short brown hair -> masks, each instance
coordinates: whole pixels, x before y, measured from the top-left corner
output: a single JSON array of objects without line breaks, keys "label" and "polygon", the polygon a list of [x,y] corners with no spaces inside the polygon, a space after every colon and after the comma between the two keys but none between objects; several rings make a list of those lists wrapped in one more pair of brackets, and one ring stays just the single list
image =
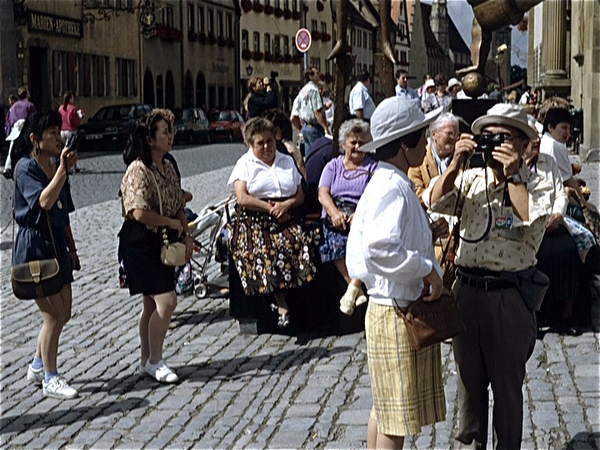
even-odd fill
[{"label": "short brown hair", "polygon": [[243,132],[244,140],[246,144],[250,146],[254,143],[254,139],[257,134],[261,134],[267,132],[271,132],[275,137],[275,125],[271,121],[261,117],[256,117],[247,121],[244,127]]}]

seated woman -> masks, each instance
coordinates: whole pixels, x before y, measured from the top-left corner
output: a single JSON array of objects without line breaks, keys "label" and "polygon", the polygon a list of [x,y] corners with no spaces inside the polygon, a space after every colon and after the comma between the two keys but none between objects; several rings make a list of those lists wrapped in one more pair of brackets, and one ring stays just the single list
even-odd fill
[{"label": "seated woman", "polygon": [[178,381],[177,375],[163,360],[163,345],[177,301],[175,289],[174,267],[162,263],[160,255],[163,244],[162,232],[166,230],[175,238],[181,237],[186,247],[186,261],[192,256],[193,244],[184,210],[185,201],[179,178],[172,163],[164,156],[171,151],[173,134],[168,125],[168,118],[164,111],[156,110],[141,117],[135,124],[124,153],[124,159],[127,169],[121,184],[122,200],[122,211],[125,220],[119,235],[119,253],[123,259],[124,272],[131,295],[143,294],[142,312],[139,322],[141,353],[139,371],[140,375],[149,375],[162,383],[174,383]]},{"label": "seated woman", "polygon": [[273,123],[263,118],[252,118],[246,124],[244,130],[244,140],[250,148],[237,162],[228,181],[228,187],[234,190],[239,204],[238,214],[230,239],[230,250],[245,293],[251,295],[273,293],[277,304],[276,308],[279,315],[278,326],[285,329],[290,323],[289,312],[286,298],[288,290],[312,281],[316,272],[311,237],[304,232],[300,218],[292,211],[303,203],[304,196],[301,184],[302,178],[291,156],[276,151],[275,130]]},{"label": "seated woman", "polygon": [[321,262],[328,262],[333,261],[337,269],[347,282],[348,287],[340,302],[340,309],[344,314],[351,315],[355,307],[365,303],[367,299],[365,294],[361,287],[361,280],[353,279],[349,276],[345,261],[347,239],[353,216],[353,213],[341,211],[341,200],[355,206],[358,202],[378,164],[361,151],[360,147],[372,140],[368,123],[359,119],[353,119],[342,123],[339,132],[339,139],[342,155],[331,160],[324,168],[319,185],[319,200],[323,207],[322,217],[330,216],[332,227],[324,226],[324,243],[320,248]]},{"label": "seated woman", "polygon": [[[570,326],[575,324],[577,314],[586,316],[586,322],[589,316],[589,305],[582,305],[577,294],[580,281],[590,276],[582,277],[584,266],[588,266],[595,258],[598,246],[592,233],[583,225],[566,215],[568,200],[559,169],[554,159],[548,155],[540,152],[540,140],[530,142],[523,156],[530,169],[552,181],[555,187],[552,199],[553,203],[552,212],[543,240],[537,254],[538,262],[537,267],[549,277],[551,283],[541,308],[537,314],[539,330],[545,331],[548,326],[556,326],[564,332],[574,333]],[[535,119],[530,116],[529,123],[535,130]],[[582,314],[583,310],[588,311]]]}]

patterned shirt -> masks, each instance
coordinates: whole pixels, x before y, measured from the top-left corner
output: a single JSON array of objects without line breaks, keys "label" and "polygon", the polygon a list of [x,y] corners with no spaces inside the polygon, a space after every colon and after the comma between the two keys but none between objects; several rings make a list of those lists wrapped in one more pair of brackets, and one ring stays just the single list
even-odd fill
[{"label": "patterned shirt", "polygon": [[[172,163],[167,160],[163,160],[164,168],[164,173],[154,164],[149,168],[140,159],[136,159],[128,167],[121,184],[123,212],[124,217],[130,218],[134,209],[153,211],[160,214],[159,200],[157,188],[157,183],[160,189],[162,204],[163,216],[174,218],[177,212],[185,206],[185,202],[179,178]],[[156,184],[152,176],[151,171],[156,179]]]},{"label": "patterned shirt", "polygon": [[294,101],[291,116],[298,116],[304,123],[311,124],[317,124],[318,122],[315,115],[315,111],[321,110],[324,106],[318,87],[313,81],[309,81],[300,91],[298,95]]},{"label": "patterned shirt", "polygon": [[[507,271],[514,272],[534,266],[537,261],[535,256],[541,243],[552,208],[554,189],[553,184],[544,177],[530,171],[526,164],[522,164],[519,174],[526,184],[529,195],[529,221],[523,221],[512,213],[512,208],[504,205],[505,182],[496,185],[492,170],[488,168],[468,169],[457,176],[454,189],[442,197],[431,206],[431,192],[439,177],[434,178],[422,197],[426,205],[434,211],[449,214],[453,214],[459,186],[463,200],[460,235],[468,239],[473,240],[483,236],[489,222],[486,194],[487,189],[492,212],[491,228],[487,236],[479,242],[471,243],[461,240],[457,254],[456,264],[464,267],[485,269],[493,271]],[[496,220],[512,216],[512,224],[510,228],[495,227]],[[485,170],[488,182],[486,187]]]},{"label": "patterned shirt", "polygon": [[452,97],[449,95],[440,96],[436,91],[434,94],[429,95],[426,99],[424,103],[424,112],[427,113],[436,109],[443,106],[443,112],[450,112],[452,105]]}]

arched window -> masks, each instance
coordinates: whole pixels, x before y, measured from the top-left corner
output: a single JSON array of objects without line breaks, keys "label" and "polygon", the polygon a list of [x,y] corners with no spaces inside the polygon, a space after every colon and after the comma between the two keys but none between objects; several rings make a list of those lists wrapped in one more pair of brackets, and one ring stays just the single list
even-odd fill
[{"label": "arched window", "polygon": [[156,78],[156,107],[159,108],[163,108],[164,106],[164,100],[163,83],[163,79],[162,75],[158,75]]}]

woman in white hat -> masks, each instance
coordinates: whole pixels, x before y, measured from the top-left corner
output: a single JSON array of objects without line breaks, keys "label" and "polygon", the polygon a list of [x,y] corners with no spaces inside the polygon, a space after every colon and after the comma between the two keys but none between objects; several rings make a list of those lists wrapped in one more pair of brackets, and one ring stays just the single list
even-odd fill
[{"label": "woman in white hat", "polygon": [[367,354],[373,395],[373,408],[369,419],[367,444],[368,448],[402,448],[405,435],[419,433],[422,426],[444,420],[446,411],[441,371],[441,353],[439,343],[416,351],[411,349],[404,323],[398,311],[418,299],[426,289],[425,301],[435,301],[442,292],[441,269],[435,258],[433,239],[448,234],[447,222],[437,222],[431,226],[407,175],[408,167],[417,167],[422,163],[426,150],[425,133],[428,125],[440,113],[441,108],[425,116],[415,102],[399,97],[385,99],[378,107],[371,118],[371,130],[374,140],[360,148],[379,161],[378,167],[366,188],[357,206],[348,240],[346,261],[350,277],[364,281],[370,298],[366,319]]}]

